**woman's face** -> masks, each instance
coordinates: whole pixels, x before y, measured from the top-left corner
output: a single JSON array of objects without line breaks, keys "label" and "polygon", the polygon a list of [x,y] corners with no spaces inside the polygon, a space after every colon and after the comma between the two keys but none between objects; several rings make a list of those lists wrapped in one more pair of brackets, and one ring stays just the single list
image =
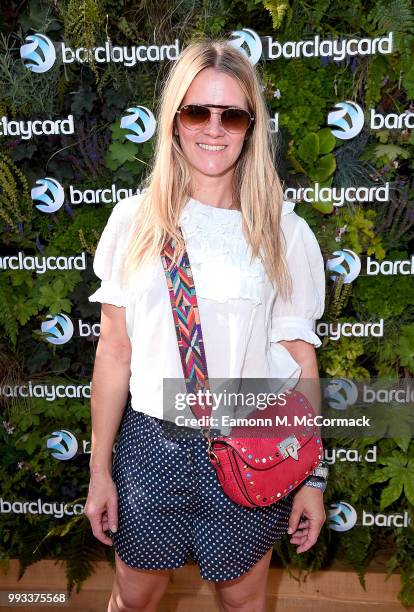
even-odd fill
[{"label": "woman's face", "polygon": [[[211,108],[212,113],[210,122],[200,129],[194,130],[187,129],[181,124],[179,114],[176,115],[174,133],[179,135],[180,146],[187,161],[193,169],[204,175],[213,176],[220,176],[229,171],[235,164],[241,152],[247,132],[237,133],[229,133],[221,126],[219,114],[221,109]],[[188,89],[180,107],[189,104],[213,104],[237,107],[249,111],[246,98],[236,79],[224,73],[213,68],[206,68],[196,76]],[[212,151],[201,148],[200,144],[225,146],[222,150]]]}]

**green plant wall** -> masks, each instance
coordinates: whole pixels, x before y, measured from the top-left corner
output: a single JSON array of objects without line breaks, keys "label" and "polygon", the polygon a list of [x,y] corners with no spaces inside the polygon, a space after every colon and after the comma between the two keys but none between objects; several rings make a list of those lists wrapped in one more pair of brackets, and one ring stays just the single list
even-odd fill
[{"label": "green plant wall", "polygon": [[[1,258],[20,252],[37,256],[85,254],[87,268],[41,272],[0,269],[1,381],[2,424],[0,433],[2,500],[38,500],[84,504],[88,490],[90,418],[87,390],[91,377],[97,336],[90,333],[62,346],[50,345],[39,330],[47,315],[66,314],[74,320],[99,321],[99,306],[86,300],[98,285],[91,266],[94,249],[114,203],[83,203],[75,206],[67,202],[53,214],[40,213],[30,194],[38,179],[48,177],[83,191],[112,187],[136,191],[151,165],[154,138],[138,144],[126,139],[118,121],[127,108],[139,105],[154,109],[167,62],[143,62],[131,69],[116,63],[59,64],[38,75],[25,67],[18,51],[28,35],[38,32],[72,47],[92,47],[107,41],[126,46],[180,41],[180,47],[202,36],[228,36],[246,27],[280,42],[314,39],[376,38],[393,31],[393,50],[391,54],[349,55],[340,61],[327,57],[263,60],[260,64],[264,93],[271,117],[278,116],[279,170],[285,188],[314,188],[316,182],[328,188],[390,186],[387,202],[346,201],[340,206],[318,200],[311,204],[298,200],[295,210],[309,222],[317,237],[326,262],[337,249],[349,248],[362,259],[369,256],[378,260],[409,260],[413,251],[414,203],[413,165],[414,135],[412,128],[370,130],[366,126],[354,139],[342,140],[333,136],[326,119],[334,104],[347,100],[382,114],[414,111],[414,10],[409,0],[329,1],[198,0],[189,2],[114,0],[31,0],[27,2],[4,0],[0,9],[0,116],[16,120],[74,117],[75,133],[36,136],[29,139],[0,135],[0,208]],[[389,550],[388,570],[401,573],[400,600],[406,608],[414,605],[414,445],[409,429],[403,438],[326,439],[327,449],[350,448],[362,456],[375,446],[377,461],[335,461],[331,467],[329,486],[325,494],[326,506],[341,499],[370,513],[406,513],[412,522],[406,527],[357,525],[342,534],[324,525],[316,545],[300,556],[286,538],[275,545],[275,556],[287,566],[311,570],[328,567],[334,559],[345,560],[358,574],[363,586],[365,569],[378,550]],[[367,379],[375,377],[403,380],[414,378],[414,285],[412,273],[371,276],[362,274],[350,284],[327,277],[325,322],[333,323],[383,320],[383,337],[324,337],[318,352],[321,378]],[[113,550],[95,540],[84,515],[26,514],[16,506],[12,513],[3,503],[0,515],[0,558],[5,569],[10,558],[20,558],[21,570],[41,558],[65,559],[69,589],[78,586],[94,571],[94,562],[106,559],[113,565]],[[70,461],[55,460],[46,444],[54,430],[69,429],[81,445]],[[73,398],[22,397],[9,391],[30,380],[33,384],[73,386]]]}]

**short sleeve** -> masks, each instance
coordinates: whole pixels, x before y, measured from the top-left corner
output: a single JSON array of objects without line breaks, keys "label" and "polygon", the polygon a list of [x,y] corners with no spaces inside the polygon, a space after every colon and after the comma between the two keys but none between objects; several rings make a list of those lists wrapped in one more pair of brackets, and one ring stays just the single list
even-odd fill
[{"label": "short sleeve", "polygon": [[292,280],[292,293],[290,299],[285,300],[277,294],[273,307],[271,325],[271,342],[278,342],[282,340],[290,340],[301,339],[313,344],[316,348],[323,344],[315,332],[316,322],[323,314],[325,306],[325,267],[323,257],[315,235],[305,219],[293,212],[282,218],[282,228],[287,242],[286,257]]},{"label": "short sleeve", "polygon": [[120,307],[127,306],[127,293],[121,282],[121,276],[122,266],[125,255],[125,249],[129,239],[129,234],[133,218],[133,214],[136,209],[138,195],[120,200],[114,207],[105,226],[98,243],[93,262],[93,270],[97,277],[101,279],[100,287],[87,299],[92,302],[108,303]]}]

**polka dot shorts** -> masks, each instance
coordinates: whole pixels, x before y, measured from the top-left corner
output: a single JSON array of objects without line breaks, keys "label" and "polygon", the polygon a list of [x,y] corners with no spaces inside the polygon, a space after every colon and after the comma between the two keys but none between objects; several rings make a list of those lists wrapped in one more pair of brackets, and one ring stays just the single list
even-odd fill
[{"label": "polka dot shorts", "polygon": [[251,509],[239,505],[230,500],[219,487],[215,471],[206,452],[207,442],[199,430],[179,427],[173,423],[154,418],[134,410],[129,401],[121,421],[118,444],[113,462],[113,477],[118,493],[118,531],[112,535],[116,553],[128,566],[143,569],[169,569],[183,566],[190,557],[198,564],[201,576],[204,580],[221,581],[233,579],[247,572],[273,545],[287,530],[293,499],[291,494],[268,507]]}]

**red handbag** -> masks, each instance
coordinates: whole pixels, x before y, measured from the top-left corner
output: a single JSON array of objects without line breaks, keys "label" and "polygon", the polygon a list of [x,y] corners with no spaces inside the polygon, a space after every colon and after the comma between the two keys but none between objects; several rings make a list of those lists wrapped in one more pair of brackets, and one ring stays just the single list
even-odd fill
[{"label": "red handbag", "polygon": [[[307,478],[323,457],[323,445],[318,427],[312,423],[316,414],[308,400],[301,392],[293,390],[282,393],[282,404],[268,405],[263,409],[257,409],[249,415],[249,422],[253,419],[257,426],[237,426],[232,428],[230,436],[210,436],[210,427],[201,429],[208,441],[207,450],[210,460],[216,471],[219,483],[226,495],[237,504],[251,508],[269,506],[287,495]],[[186,248],[174,264],[174,259],[177,255],[172,237],[164,246],[161,256],[167,282],[187,393],[194,393],[210,389],[199,313],[193,278]],[[200,403],[190,408],[197,419],[203,418],[203,423],[211,417],[211,409]],[[274,423],[278,436],[262,435],[270,427],[258,419],[270,419],[269,423]],[[291,426],[297,417],[301,421],[299,425]],[[307,424],[308,418],[312,424]]]}]

